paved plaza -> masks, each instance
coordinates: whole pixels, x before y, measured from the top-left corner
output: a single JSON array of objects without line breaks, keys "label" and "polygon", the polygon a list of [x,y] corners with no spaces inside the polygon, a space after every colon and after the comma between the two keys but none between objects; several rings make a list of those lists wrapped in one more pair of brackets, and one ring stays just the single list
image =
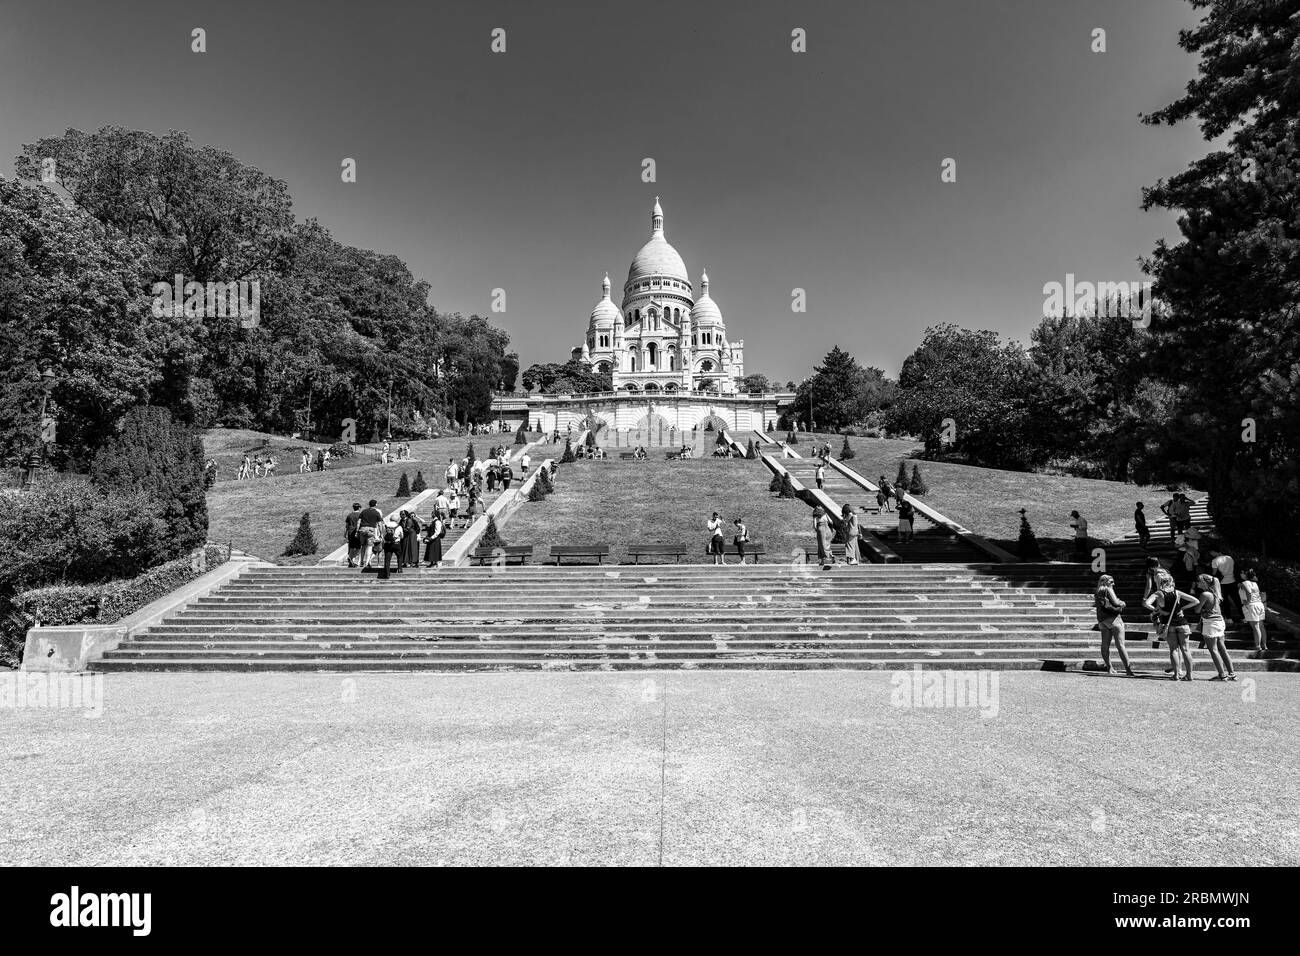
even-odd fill
[{"label": "paved plaza", "polygon": [[0,858],[10,865],[75,864],[833,864],[1294,865],[1300,862],[1300,761],[1296,746],[1300,681],[1288,674],[1251,673],[1235,684],[1122,679],[1075,673],[1003,672],[965,707],[905,707],[929,697],[888,672],[756,673],[661,672],[649,674],[111,674],[104,676],[103,715],[93,719],[74,709],[0,708],[0,801],[7,809]]}]

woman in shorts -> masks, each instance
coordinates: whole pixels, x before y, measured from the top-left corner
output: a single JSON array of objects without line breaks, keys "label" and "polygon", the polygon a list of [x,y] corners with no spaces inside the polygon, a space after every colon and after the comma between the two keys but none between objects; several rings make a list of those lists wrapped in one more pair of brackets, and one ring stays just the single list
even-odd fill
[{"label": "woman in shorts", "polygon": [[718,512],[714,512],[711,519],[706,523],[710,536],[708,547],[708,551],[713,557],[713,564],[718,565],[724,565],[725,561],[723,555],[725,543],[722,531],[722,522]]},{"label": "woman in shorts", "polygon": [[[1173,589],[1153,591],[1142,603],[1152,612],[1152,621],[1156,628],[1157,638],[1168,641],[1173,680],[1192,681],[1193,662],[1190,653],[1190,627],[1183,612],[1198,606],[1200,602],[1194,596]],[[1186,674],[1180,675],[1180,661]]]},{"label": "woman in shorts", "polygon": [[733,521],[734,529],[733,543],[739,558],[739,563],[744,565],[744,547],[749,538],[747,530],[742,518],[738,518]]},{"label": "woman in shorts", "polygon": [[1209,574],[1201,574],[1196,579],[1195,590],[1199,599],[1200,630],[1203,642],[1211,657],[1217,672],[1216,681],[1233,681],[1236,677],[1225,643],[1226,624],[1222,611],[1222,597],[1218,581]]},{"label": "woman in shorts", "polygon": [[1126,605],[1117,595],[1114,589],[1114,578],[1108,574],[1103,574],[1099,579],[1094,595],[1094,601],[1101,640],[1101,652],[1102,662],[1107,673],[1114,673],[1110,660],[1110,647],[1113,642],[1128,677],[1136,676],[1132,669],[1125,645],[1125,629],[1122,612]]},{"label": "woman in shorts", "polygon": [[1238,585],[1244,619],[1251,628],[1254,639],[1254,658],[1261,658],[1268,649],[1265,623],[1266,607],[1262,592],[1258,584],[1257,575],[1254,569],[1247,569]]}]

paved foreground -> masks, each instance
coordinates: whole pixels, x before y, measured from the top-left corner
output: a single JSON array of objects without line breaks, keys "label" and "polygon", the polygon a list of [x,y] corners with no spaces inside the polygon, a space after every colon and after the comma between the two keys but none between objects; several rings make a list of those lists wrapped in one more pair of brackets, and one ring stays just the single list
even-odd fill
[{"label": "paved foreground", "polygon": [[1058,673],[1004,672],[973,708],[900,707],[890,673],[671,673],[647,674],[106,674],[103,716],[90,720],[76,710],[0,709],[0,859],[10,864],[838,864],[1297,864],[1300,860],[1299,679],[1289,674],[1247,674],[1235,685]]}]

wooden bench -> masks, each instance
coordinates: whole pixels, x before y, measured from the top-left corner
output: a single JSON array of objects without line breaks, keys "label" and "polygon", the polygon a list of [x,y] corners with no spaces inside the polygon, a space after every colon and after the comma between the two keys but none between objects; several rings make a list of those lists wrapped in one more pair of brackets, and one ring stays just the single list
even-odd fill
[{"label": "wooden bench", "polygon": [[[745,543],[743,553],[744,557],[753,557],[755,564],[759,563],[759,557],[765,554],[765,547],[760,543],[750,541]],[[723,550],[723,556],[736,556],[741,553],[734,543],[725,543]],[[706,545],[705,555],[710,558],[712,557]]]},{"label": "wooden bench", "polygon": [[680,458],[682,453],[679,451],[668,451],[665,456],[666,460],[675,460]]},{"label": "wooden bench", "polygon": [[561,562],[561,558],[582,559],[595,559],[598,564],[603,564],[603,559],[610,553],[610,546],[606,544],[590,544],[588,545],[551,545],[550,550],[550,555],[557,567]]},{"label": "wooden bench", "polygon": [[[808,563],[814,563],[819,559],[816,545],[804,548],[805,560]],[[845,544],[831,544],[831,554],[837,559],[841,561],[845,560]],[[858,560],[863,560],[860,555]]]},{"label": "wooden bench", "polygon": [[620,454],[620,460],[635,460],[637,456],[635,452],[624,452]]},{"label": "wooden bench", "polygon": [[682,556],[690,552],[689,546],[680,544],[647,543],[643,544],[635,544],[627,546],[627,556],[632,559],[632,563],[639,564],[640,557],[662,557],[673,556],[675,563],[679,563]]},{"label": "wooden bench", "polygon": [[480,566],[490,562],[494,564],[499,563],[506,564],[515,563],[526,565],[534,552],[534,545],[508,545],[498,548],[477,547],[471,554],[471,563],[476,563]]}]

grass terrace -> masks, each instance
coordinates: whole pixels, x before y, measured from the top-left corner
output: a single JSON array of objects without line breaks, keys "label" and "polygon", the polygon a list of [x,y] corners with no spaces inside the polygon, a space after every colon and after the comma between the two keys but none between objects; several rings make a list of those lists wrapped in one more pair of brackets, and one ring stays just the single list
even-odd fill
[{"label": "grass terrace", "polygon": [[811,541],[811,510],[798,500],[776,499],[768,491],[771,474],[761,461],[738,459],[698,459],[666,462],[660,452],[644,462],[621,461],[617,457],[603,461],[580,461],[559,467],[554,493],[541,502],[525,503],[501,529],[501,536],[511,544],[535,544],[537,560],[545,560],[551,543],[609,543],[612,561],[624,561],[628,543],[685,543],[693,549],[687,561],[703,563],[708,536],[706,524],[713,511],[720,511],[726,524],[727,542],[731,542],[731,521],[742,516],[753,541],[766,547],[765,561],[780,561]]}]

